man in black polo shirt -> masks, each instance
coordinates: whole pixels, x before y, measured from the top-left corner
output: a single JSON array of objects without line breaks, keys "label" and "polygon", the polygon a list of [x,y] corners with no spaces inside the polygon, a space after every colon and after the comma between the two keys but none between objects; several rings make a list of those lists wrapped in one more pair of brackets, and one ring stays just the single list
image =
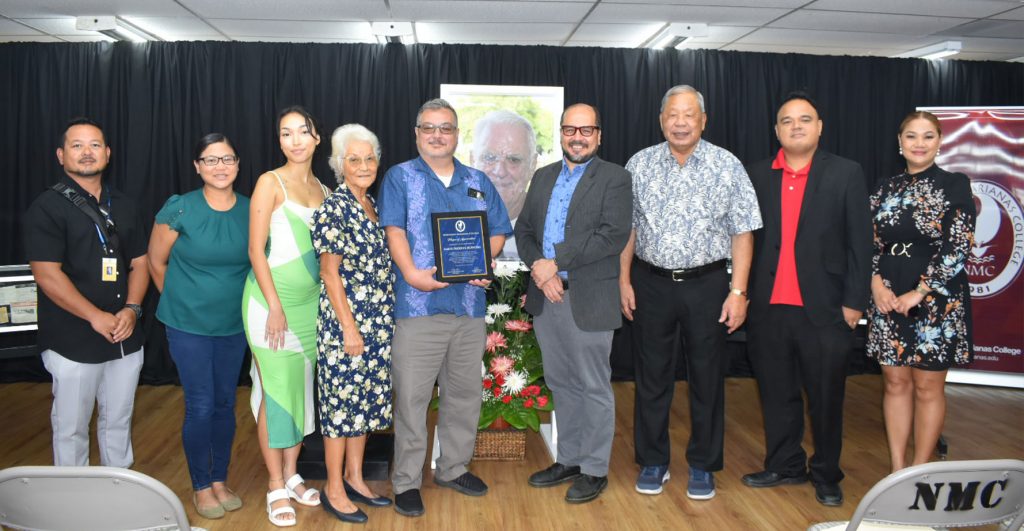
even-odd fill
[{"label": "man in black polo shirt", "polygon": [[102,466],[129,467],[133,462],[130,425],[135,393],[143,360],[143,335],[138,323],[141,312],[140,304],[148,286],[145,234],[134,201],[103,183],[102,175],[111,154],[100,125],[82,117],[68,123],[56,154],[66,174],[55,187],[42,192],[25,213],[26,254],[39,289],[38,342],[45,367],[53,375],[53,406],[51,416],[55,466],[86,466],[89,460],[89,424],[95,403],[99,404],[97,432]]}]

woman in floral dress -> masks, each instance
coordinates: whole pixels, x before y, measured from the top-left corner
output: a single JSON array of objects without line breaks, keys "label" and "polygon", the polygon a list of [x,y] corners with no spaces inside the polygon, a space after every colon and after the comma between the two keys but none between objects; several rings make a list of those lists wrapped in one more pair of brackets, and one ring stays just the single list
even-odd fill
[{"label": "woman in floral dress", "polygon": [[391,500],[373,493],[363,480],[362,464],[367,432],[389,428],[391,424],[391,343],[394,327],[393,315],[394,299],[391,261],[383,229],[379,224],[374,200],[367,192],[376,179],[380,149],[377,136],[359,124],[350,124],[338,128],[332,136],[332,154],[329,162],[339,180],[339,187],[314,214],[312,221],[313,244],[320,257],[320,274],[323,281],[320,297],[318,321],[317,361],[320,423],[325,442],[325,460],[328,476],[323,505],[330,514],[345,522],[366,522],[368,516],[352,502],[376,506],[390,506]]},{"label": "woman in floral dress", "polygon": [[[968,177],[960,173],[950,173],[935,165],[942,135],[939,120],[929,112],[913,112],[900,125],[898,137],[901,153],[906,160],[906,171],[883,182],[871,198],[874,226],[875,244],[867,353],[881,363],[885,385],[883,404],[892,471],[928,462],[942,429],[945,413],[944,383],[947,370],[951,365],[969,363],[972,357],[969,286],[964,266],[972,244],[975,221],[975,209]],[[906,453],[911,433],[914,437],[914,457],[908,464]]]}]

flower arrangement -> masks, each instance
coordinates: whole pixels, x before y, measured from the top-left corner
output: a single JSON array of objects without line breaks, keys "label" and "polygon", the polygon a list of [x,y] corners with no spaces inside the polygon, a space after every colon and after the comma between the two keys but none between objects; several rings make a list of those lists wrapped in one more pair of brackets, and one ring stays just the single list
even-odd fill
[{"label": "flower arrangement", "polygon": [[496,264],[491,290],[494,301],[488,305],[485,319],[487,326],[487,338],[482,367],[483,378],[482,401],[479,428],[484,429],[501,419],[517,429],[530,428],[537,432],[540,424],[538,411],[549,411],[553,409],[550,391],[543,382],[538,382],[543,376],[542,355],[533,328],[532,319],[524,309],[529,270],[521,261],[499,260]]},{"label": "flower arrangement", "polygon": [[[482,363],[482,402],[478,430],[505,423],[517,429],[530,428],[535,431],[540,429],[539,411],[552,411],[553,405],[550,391],[544,383],[538,381],[544,376],[541,352],[533,328],[532,319],[524,309],[529,270],[520,261],[498,260],[495,269],[495,278],[488,293],[488,304],[486,316],[487,338]],[[437,398],[431,404],[436,408]]]}]

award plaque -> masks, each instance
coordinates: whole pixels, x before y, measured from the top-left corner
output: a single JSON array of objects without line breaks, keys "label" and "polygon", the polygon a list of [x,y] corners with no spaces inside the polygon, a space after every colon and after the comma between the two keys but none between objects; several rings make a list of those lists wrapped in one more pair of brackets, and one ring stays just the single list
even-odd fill
[{"label": "award plaque", "polygon": [[435,276],[439,282],[466,282],[477,279],[489,279],[493,277],[487,219],[485,211],[462,211],[464,212],[431,213],[431,222],[435,262],[437,269]]}]

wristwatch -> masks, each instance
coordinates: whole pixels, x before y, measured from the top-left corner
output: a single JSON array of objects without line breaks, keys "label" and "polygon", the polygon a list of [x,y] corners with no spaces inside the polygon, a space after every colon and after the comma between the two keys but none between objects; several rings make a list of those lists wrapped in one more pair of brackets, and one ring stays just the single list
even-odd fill
[{"label": "wristwatch", "polygon": [[130,304],[125,304],[125,308],[132,310],[135,314],[137,320],[141,319],[142,313],[142,308],[139,304],[134,304],[128,303]]}]

